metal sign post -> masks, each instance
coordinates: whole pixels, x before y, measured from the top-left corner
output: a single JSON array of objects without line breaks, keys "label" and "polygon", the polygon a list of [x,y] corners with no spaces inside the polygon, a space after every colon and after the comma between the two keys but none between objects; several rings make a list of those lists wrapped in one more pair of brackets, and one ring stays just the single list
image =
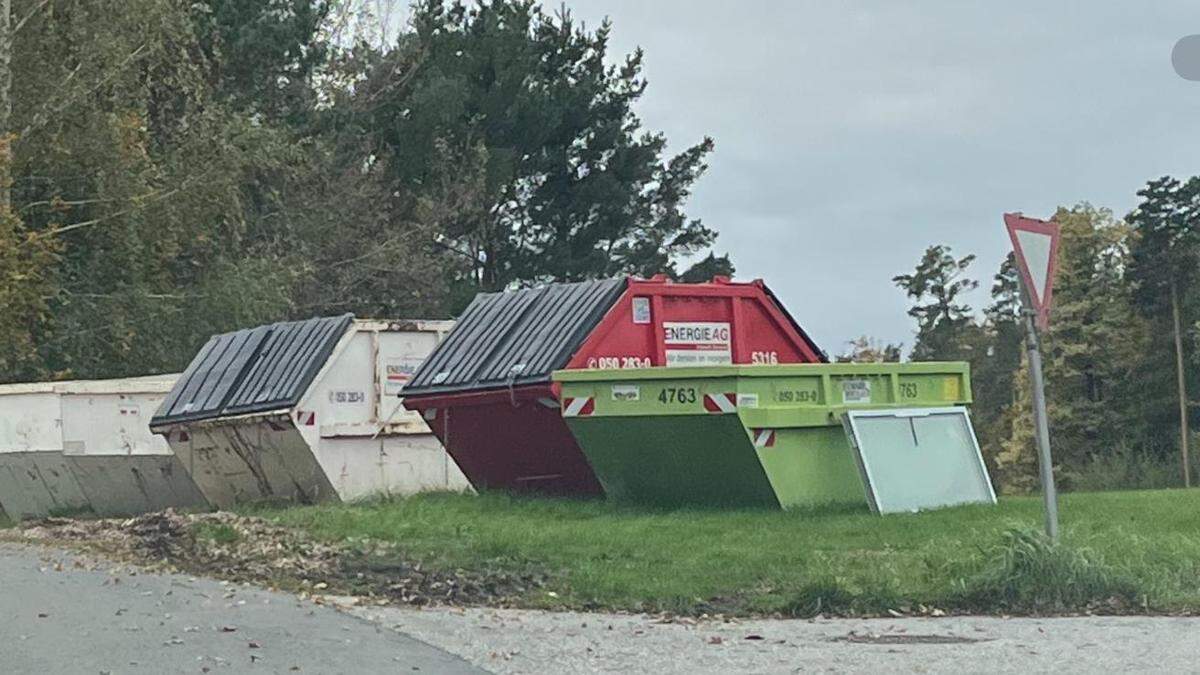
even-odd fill
[{"label": "metal sign post", "polygon": [[[1054,480],[1045,397],[1043,372],[1040,351],[1040,342],[1035,322],[1036,313],[1026,298],[1022,312],[1026,329],[1026,344],[1033,400],[1032,402],[1035,437],[1038,451],[1040,478],[1044,504],[1046,533],[1052,541],[1058,539],[1058,512],[1056,488]],[[1021,283],[1023,297],[1029,298],[1023,279]]]},{"label": "metal sign post", "polygon": [[1033,403],[1034,432],[1038,451],[1040,478],[1044,503],[1046,532],[1052,541],[1058,538],[1058,509],[1049,436],[1048,422],[1038,327],[1045,329],[1048,325],[1059,236],[1059,226],[1055,223],[1026,218],[1019,214],[1004,214],[1004,219],[1013,247],[1019,273],[1023,309],[1022,314],[1026,329],[1026,346],[1029,364]]}]

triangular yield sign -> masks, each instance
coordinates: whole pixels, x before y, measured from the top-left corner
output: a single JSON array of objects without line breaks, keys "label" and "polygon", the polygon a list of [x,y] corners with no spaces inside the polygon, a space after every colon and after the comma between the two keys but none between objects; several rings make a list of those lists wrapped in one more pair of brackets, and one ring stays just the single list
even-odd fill
[{"label": "triangular yield sign", "polygon": [[1004,220],[1012,243],[1020,274],[1039,327],[1044,330],[1048,327],[1049,312],[1052,300],[1054,275],[1059,237],[1059,225],[1051,221],[1043,221],[1025,217],[1020,214],[1004,214]]}]

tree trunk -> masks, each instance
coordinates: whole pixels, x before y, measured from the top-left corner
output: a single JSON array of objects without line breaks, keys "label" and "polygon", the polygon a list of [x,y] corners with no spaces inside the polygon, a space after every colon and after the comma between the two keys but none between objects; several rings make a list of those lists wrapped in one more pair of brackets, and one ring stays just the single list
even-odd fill
[{"label": "tree trunk", "polygon": [[0,0],[0,213],[7,214],[11,207],[12,167],[11,144],[11,116],[12,112],[11,89],[12,74],[11,69],[12,50],[11,9],[11,0]]},{"label": "tree trunk", "polygon": [[1190,464],[1189,441],[1188,404],[1184,366],[1179,303],[1176,279],[1172,278],[1170,287],[1177,375],[1181,437],[1181,457],[1184,483],[1185,487],[1190,487]]}]

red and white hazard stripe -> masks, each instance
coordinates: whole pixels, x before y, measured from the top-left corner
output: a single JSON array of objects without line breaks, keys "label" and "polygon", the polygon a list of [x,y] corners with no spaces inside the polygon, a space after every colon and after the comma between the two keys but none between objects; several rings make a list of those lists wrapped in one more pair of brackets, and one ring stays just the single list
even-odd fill
[{"label": "red and white hazard stripe", "polygon": [[710,413],[722,414],[736,412],[737,406],[736,402],[737,398],[735,393],[719,393],[717,394],[705,394],[703,402],[704,409]]},{"label": "red and white hazard stripe", "polygon": [[752,429],[753,438],[755,447],[774,447],[776,438],[776,431],[773,429],[763,429]]},{"label": "red and white hazard stripe", "polygon": [[301,426],[315,426],[315,411],[297,411],[296,416],[297,424]]},{"label": "red and white hazard stripe", "polygon": [[595,406],[593,397],[576,397],[574,398],[564,398],[563,405],[563,417],[590,416],[594,411]]}]

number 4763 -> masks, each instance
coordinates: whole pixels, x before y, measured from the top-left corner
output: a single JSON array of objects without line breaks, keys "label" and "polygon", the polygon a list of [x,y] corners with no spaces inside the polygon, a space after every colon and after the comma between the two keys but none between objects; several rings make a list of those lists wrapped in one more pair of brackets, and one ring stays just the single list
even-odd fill
[{"label": "number 4763", "polygon": [[663,404],[680,403],[695,403],[697,400],[696,388],[664,388],[657,397],[659,402]]}]

